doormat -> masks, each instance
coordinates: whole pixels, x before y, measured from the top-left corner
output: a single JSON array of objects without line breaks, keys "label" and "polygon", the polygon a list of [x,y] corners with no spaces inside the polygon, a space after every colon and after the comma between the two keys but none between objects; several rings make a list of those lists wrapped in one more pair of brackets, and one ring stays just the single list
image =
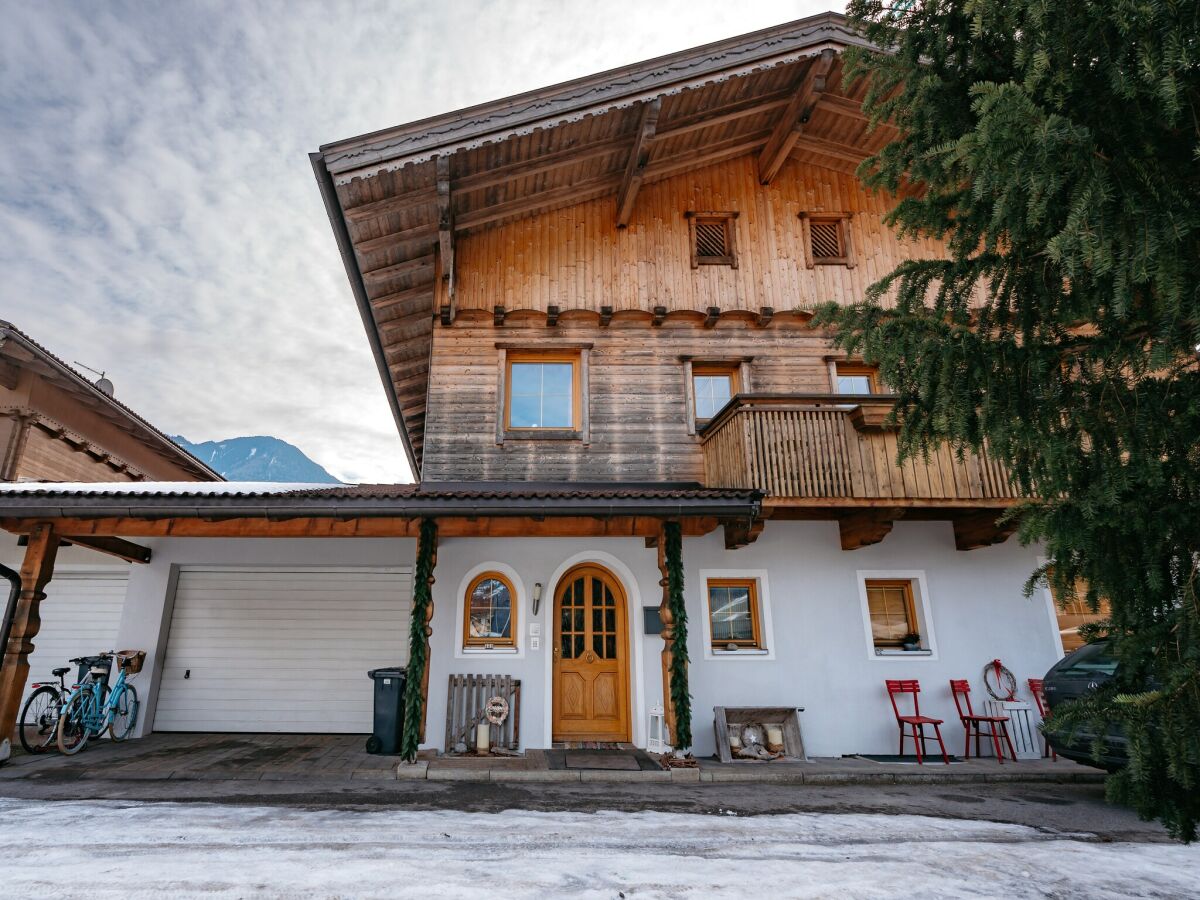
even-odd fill
[{"label": "doormat", "polygon": [[568,769],[579,769],[625,771],[661,771],[661,766],[642,750],[588,750],[549,750],[545,751],[548,768],[561,770]]},{"label": "doormat", "polygon": [[[857,754],[855,758],[878,763],[906,764],[917,765],[918,761],[915,755],[907,754],[902,756],[894,754]],[[924,762],[944,764],[941,753],[925,753],[922,758]],[[963,759],[952,754],[948,756],[951,763],[962,763]]]}]

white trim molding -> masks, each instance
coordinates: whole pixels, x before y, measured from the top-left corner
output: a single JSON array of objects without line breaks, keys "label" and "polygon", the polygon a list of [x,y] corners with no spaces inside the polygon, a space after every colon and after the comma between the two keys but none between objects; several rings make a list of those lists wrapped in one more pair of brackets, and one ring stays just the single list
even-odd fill
[{"label": "white trim molding", "polygon": [[[527,595],[522,579],[510,565],[495,561],[489,561],[478,564],[467,571],[459,584],[456,600],[454,654],[456,659],[501,657],[512,659],[524,659],[526,643],[521,630],[527,627],[526,620],[528,605],[526,601]],[[463,648],[463,621],[466,611],[466,591],[475,578],[491,570],[503,575],[510,581],[516,594],[513,601],[516,614],[514,646],[506,646],[491,648],[476,647]]]},{"label": "white trim molding", "polygon": [[[938,648],[935,631],[931,598],[927,583],[925,570],[884,569],[880,570],[857,570],[856,575],[867,658],[876,661],[907,661],[938,660]],[[874,579],[908,580],[912,582],[915,609],[918,617],[923,646],[922,650],[912,651],[899,650],[880,654],[876,650],[871,626],[866,586],[866,581]]]},{"label": "white trim molding", "polygon": [[[709,660],[734,661],[759,661],[775,659],[775,643],[773,631],[768,574],[767,569],[701,569],[698,574],[704,651],[704,659]],[[732,651],[714,649],[712,645],[711,620],[707,585],[710,579],[737,579],[752,580],[756,581],[759,622],[759,634],[763,646],[758,649],[748,649]]]}]

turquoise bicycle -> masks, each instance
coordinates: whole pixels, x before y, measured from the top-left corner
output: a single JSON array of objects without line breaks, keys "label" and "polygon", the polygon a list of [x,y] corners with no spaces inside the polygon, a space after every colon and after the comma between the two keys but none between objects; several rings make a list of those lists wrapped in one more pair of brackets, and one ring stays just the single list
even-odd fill
[{"label": "turquoise bicycle", "polygon": [[59,716],[57,728],[57,746],[62,753],[72,755],[81,751],[92,737],[108,730],[113,740],[122,741],[130,735],[136,725],[139,706],[136,689],[128,681],[129,677],[141,671],[146,652],[126,650],[100,654],[100,658],[107,660],[116,658],[120,672],[110,691],[107,687],[108,670],[101,666],[93,666],[80,684],[74,687]]}]

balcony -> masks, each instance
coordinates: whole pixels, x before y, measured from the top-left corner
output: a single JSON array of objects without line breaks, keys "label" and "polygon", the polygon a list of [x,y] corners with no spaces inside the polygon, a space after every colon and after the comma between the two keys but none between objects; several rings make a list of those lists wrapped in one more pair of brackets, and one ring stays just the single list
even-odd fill
[{"label": "balcony", "polygon": [[893,404],[890,397],[877,395],[743,394],[734,398],[701,431],[706,484],[711,487],[760,488],[768,494],[764,505],[775,518],[834,518],[840,522],[843,549],[852,549],[882,540],[898,517],[952,520],[959,549],[970,549],[1004,540],[1012,529],[995,525],[997,515],[1020,499],[1009,483],[1005,467],[999,462],[972,454],[960,459],[945,446],[927,460],[911,459],[898,467],[896,433],[882,425]]}]

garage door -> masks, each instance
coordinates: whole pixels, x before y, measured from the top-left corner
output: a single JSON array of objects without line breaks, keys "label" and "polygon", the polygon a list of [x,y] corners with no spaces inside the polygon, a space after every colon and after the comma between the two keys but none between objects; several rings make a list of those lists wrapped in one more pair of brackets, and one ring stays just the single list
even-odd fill
[{"label": "garage door", "polygon": [[365,674],[369,669],[406,663],[412,587],[411,568],[268,568],[194,567],[180,570],[154,726],[155,731],[215,731],[364,733],[372,730],[372,684]]},{"label": "garage door", "polygon": [[124,571],[111,572],[57,572],[46,588],[46,596],[39,606],[41,624],[30,659],[30,681],[52,681],[51,669],[66,665],[70,658],[116,649],[115,644],[127,587],[128,573]]}]

